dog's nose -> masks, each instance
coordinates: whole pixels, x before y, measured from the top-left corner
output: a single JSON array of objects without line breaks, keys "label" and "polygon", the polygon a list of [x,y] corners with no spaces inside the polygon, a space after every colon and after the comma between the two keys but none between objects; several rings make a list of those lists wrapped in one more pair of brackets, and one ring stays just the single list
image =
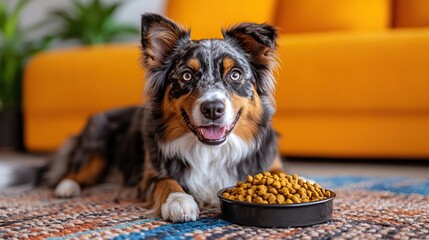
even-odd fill
[{"label": "dog's nose", "polygon": [[225,105],[222,101],[218,100],[214,101],[208,101],[201,104],[201,111],[204,116],[208,119],[215,120],[220,118],[224,115],[225,109]]}]

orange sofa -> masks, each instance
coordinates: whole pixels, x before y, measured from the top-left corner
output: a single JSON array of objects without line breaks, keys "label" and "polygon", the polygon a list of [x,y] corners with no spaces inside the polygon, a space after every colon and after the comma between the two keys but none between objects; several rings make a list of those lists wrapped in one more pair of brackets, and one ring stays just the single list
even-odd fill
[{"label": "orange sofa", "polygon": [[[272,23],[279,28],[278,53],[280,61],[277,77],[278,83],[276,95],[278,106],[273,125],[281,135],[280,148],[282,154],[291,156],[328,157],[429,158],[429,0],[246,0],[228,1],[172,0],[167,5],[166,15],[192,29],[192,38],[220,37],[220,27],[243,21]],[[142,103],[143,73],[139,66],[138,43],[129,45],[113,45],[62,50],[42,53],[32,59],[26,69],[24,86],[25,142],[28,149],[34,151],[52,151],[69,135],[79,131],[90,114],[115,107]]]}]

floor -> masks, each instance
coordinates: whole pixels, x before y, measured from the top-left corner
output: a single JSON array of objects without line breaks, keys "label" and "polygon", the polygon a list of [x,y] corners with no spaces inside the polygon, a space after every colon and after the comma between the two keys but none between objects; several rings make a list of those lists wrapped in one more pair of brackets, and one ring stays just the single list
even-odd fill
[{"label": "floor", "polygon": [[[304,159],[306,160],[296,159],[285,161],[285,168],[288,173],[296,173],[307,177],[316,176],[333,176],[337,175],[358,176],[378,176],[382,177],[395,176],[400,176],[422,178],[429,177],[429,162],[424,160],[416,161],[400,161],[380,162],[374,159],[372,162],[364,161],[339,159],[326,161],[327,160]],[[0,153],[0,189],[13,185],[14,186],[28,183],[34,181],[37,170],[47,163],[48,155],[4,153]],[[20,173],[18,179],[12,177],[18,175],[15,173]]]}]

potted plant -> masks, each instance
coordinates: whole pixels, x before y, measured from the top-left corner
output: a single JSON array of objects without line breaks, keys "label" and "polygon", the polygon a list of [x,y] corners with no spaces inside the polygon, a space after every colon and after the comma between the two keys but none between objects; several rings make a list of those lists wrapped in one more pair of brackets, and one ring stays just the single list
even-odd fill
[{"label": "potted plant", "polygon": [[120,6],[121,3],[103,4],[98,0],[89,1],[86,5],[76,0],[74,0],[72,11],[62,10],[58,10],[52,13],[54,22],[58,22],[60,26],[59,31],[56,36],[61,39],[66,40],[75,40],[84,45],[92,45],[112,42],[125,39],[131,36],[137,36],[139,32],[138,28],[135,26],[117,23],[114,19],[114,15]]},{"label": "potted plant", "polygon": [[38,52],[46,49],[53,37],[45,37],[36,41],[28,41],[27,34],[36,27],[34,26],[28,29],[22,29],[19,23],[20,15],[23,9],[30,0],[21,0],[16,4],[14,8],[9,7],[6,0],[0,0],[0,92],[0,149],[4,149],[19,150],[23,148],[22,137],[22,123],[21,100],[21,85],[24,66],[29,57]]}]

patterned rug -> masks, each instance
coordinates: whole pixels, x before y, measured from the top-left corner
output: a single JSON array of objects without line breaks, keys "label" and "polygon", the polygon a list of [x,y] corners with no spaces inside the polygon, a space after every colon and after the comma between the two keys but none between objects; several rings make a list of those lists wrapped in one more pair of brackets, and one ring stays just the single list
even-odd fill
[{"label": "patterned rug", "polygon": [[337,194],[334,204],[333,221],[309,227],[287,228],[277,228],[277,229],[248,227],[232,224],[219,218],[219,209],[204,211],[196,222],[178,223],[172,223],[142,214],[145,210],[140,203],[132,201],[123,201],[114,204],[115,192],[108,184],[85,192],[82,197],[66,200],[52,198],[50,191],[46,189],[33,189],[12,193],[0,193],[0,239],[40,239],[44,238],[57,239],[94,239],[98,238],[131,239],[297,239],[415,239],[429,239],[429,179],[392,178],[354,177],[320,177],[314,179],[326,188],[334,190]]}]

